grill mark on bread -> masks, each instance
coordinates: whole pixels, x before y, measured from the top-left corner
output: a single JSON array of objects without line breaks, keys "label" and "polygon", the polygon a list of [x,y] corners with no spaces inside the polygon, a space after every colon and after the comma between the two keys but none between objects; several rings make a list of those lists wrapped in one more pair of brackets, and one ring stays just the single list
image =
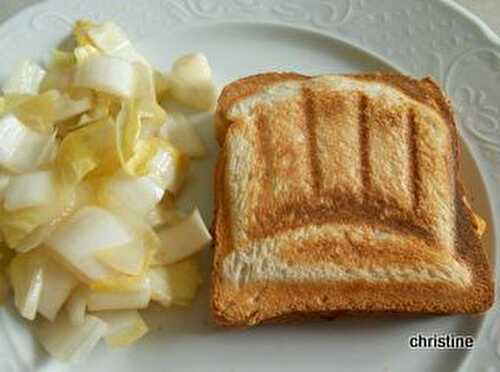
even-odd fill
[{"label": "grill mark on bread", "polygon": [[[223,225],[229,221],[231,221],[230,208],[226,207],[230,204],[230,195],[226,191],[215,195],[214,205],[215,203],[215,209],[213,225],[211,229],[211,232],[215,240],[224,239],[234,244],[232,233],[232,229],[217,229],[217,225],[219,224]],[[220,157],[217,160],[215,171],[214,184],[221,183],[220,188],[225,191],[225,186],[227,183],[225,166],[226,160],[226,154],[222,153]],[[226,254],[220,250],[215,254]]]},{"label": "grill mark on bread", "polygon": [[[368,118],[370,98],[363,94],[359,94],[357,100],[358,104],[357,119],[360,146],[363,150],[360,157],[361,167],[360,176],[363,180],[363,200],[338,188],[327,191],[321,190],[321,171],[317,154],[317,147],[315,135],[315,110],[314,93],[308,88],[304,88],[300,102],[304,112],[305,120],[304,135],[308,149],[311,178],[310,183],[317,196],[321,192],[319,203],[299,194],[294,195],[293,201],[283,204],[279,203],[270,211],[266,206],[275,199],[269,197],[268,192],[272,187],[273,170],[268,157],[263,156],[265,175],[262,181],[262,190],[260,204],[253,211],[253,219],[256,223],[247,227],[247,234],[253,238],[260,239],[279,232],[289,231],[307,225],[302,222],[302,215],[309,215],[308,224],[316,223],[321,224],[325,223],[325,218],[329,217],[329,222],[369,222],[374,225],[404,234],[413,234],[428,242],[436,242],[435,238],[427,227],[408,215],[408,211],[399,205],[397,199],[383,198],[372,190],[370,157],[369,118]],[[270,141],[270,124],[266,116],[265,111],[257,110],[256,121],[258,141],[257,153],[262,154],[267,154],[273,151]],[[414,119],[408,118],[405,124],[409,123],[412,133],[408,134],[409,140],[415,142],[409,146],[416,148],[414,124]],[[351,212],[354,217],[345,219],[344,210],[356,209],[364,212],[358,214]],[[416,158],[413,154],[409,154],[410,158]],[[415,177],[409,182],[416,182]],[[411,111],[404,115],[410,115]],[[385,215],[382,219],[381,213]]]},{"label": "grill mark on bread", "polygon": [[408,140],[409,152],[408,150],[410,172],[411,178],[410,186],[410,190],[412,197],[412,209],[415,214],[418,210],[419,200],[419,190],[420,174],[419,169],[417,152],[418,150],[417,145],[415,125],[415,112],[413,108],[410,108],[407,112],[408,120],[407,120],[409,128],[407,142]]},{"label": "grill mark on bread", "polygon": [[311,169],[312,185],[315,195],[319,193],[322,181],[317,150],[316,127],[316,121],[317,123],[314,107],[314,102],[311,89],[303,88],[302,92],[304,105],[304,110],[306,122],[305,123],[306,129],[305,134],[308,144],[308,150]]},{"label": "grill mark on bread", "polygon": [[438,251],[433,250],[429,245],[413,236],[403,237],[405,244],[405,255],[401,255],[401,242],[381,241],[383,242],[372,242],[371,244],[361,243],[351,239],[341,238],[327,238],[321,237],[304,241],[292,242],[281,249],[279,255],[287,264],[300,265],[310,265],[312,266],[323,263],[333,263],[347,268],[358,267],[371,267],[375,266],[382,267],[389,265],[408,266],[423,264],[435,264],[436,262],[447,258],[446,252],[442,250]]},{"label": "grill mark on bread", "polygon": [[[267,209],[258,209],[253,212],[258,214],[259,224],[248,227],[248,236],[255,240],[279,234],[309,225],[340,224],[367,224],[383,230],[390,230],[405,235],[415,236],[429,244],[436,244],[435,237],[429,230],[414,222],[413,218],[403,213],[396,214],[389,218],[381,220],[377,209],[371,208],[367,209],[365,202],[351,195],[338,192],[334,194],[322,196],[320,203],[313,203],[305,197],[284,205],[277,206],[271,211]],[[309,216],[305,224],[303,216]]]},{"label": "grill mark on bread", "polygon": [[263,184],[265,190],[270,190],[272,186],[271,173],[271,165],[267,156],[261,156],[272,151],[270,142],[269,140],[270,138],[267,132],[268,130],[268,121],[266,116],[258,112],[255,119],[255,124],[257,128],[257,152],[259,159],[263,162],[264,166],[264,176],[261,181]]},{"label": "grill mark on bread", "polygon": [[369,139],[369,129],[367,123],[367,114],[368,98],[365,94],[360,94],[358,105],[359,105],[359,115],[358,119],[359,137],[359,152],[361,156],[361,175],[364,194],[367,199],[370,188],[370,174],[369,147],[370,142]]}]

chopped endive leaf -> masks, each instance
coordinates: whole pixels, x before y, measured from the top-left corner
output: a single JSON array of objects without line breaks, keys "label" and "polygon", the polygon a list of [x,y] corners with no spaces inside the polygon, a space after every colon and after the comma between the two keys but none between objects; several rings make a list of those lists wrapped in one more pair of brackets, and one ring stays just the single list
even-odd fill
[{"label": "chopped endive leaf", "polygon": [[76,63],[76,59],[73,53],[69,52],[65,52],[60,50],[55,49],[52,55],[52,59],[49,65],[49,70],[56,66],[61,67],[65,67],[70,68],[74,67]]},{"label": "chopped endive leaf", "polygon": [[55,119],[56,119],[56,105],[61,95],[56,90],[51,90],[39,95],[9,95],[5,96],[6,110],[13,113],[23,123],[36,131],[49,134],[53,132]]},{"label": "chopped endive leaf", "polygon": [[13,213],[8,213],[3,210],[0,210],[0,229],[7,245],[12,249],[16,246],[25,238],[39,226],[47,221],[47,214],[39,209],[28,209]]},{"label": "chopped endive leaf", "polygon": [[[57,216],[58,210],[58,205],[53,205],[48,208],[46,207],[21,209],[23,210],[8,212],[3,209],[0,209],[0,230],[6,242],[10,248],[17,249],[20,244],[25,244],[25,240],[40,226],[49,222]],[[30,244],[28,249],[25,248],[20,251],[30,250],[36,246]]]},{"label": "chopped endive leaf", "polygon": [[153,75],[153,71],[150,67],[140,63],[134,63],[135,81],[135,88],[134,97],[139,101],[138,110],[141,119],[149,119],[153,124],[160,125],[166,120],[166,114],[162,107],[158,105]]},{"label": "chopped endive leaf", "polygon": [[84,60],[77,68],[73,82],[74,86],[88,88],[125,98],[130,98],[134,95],[135,85],[135,74],[133,65],[125,60],[109,56],[100,55],[98,56],[91,56]]},{"label": "chopped endive leaf", "polygon": [[141,122],[137,108],[137,102],[133,100],[128,100],[123,103],[120,111],[117,116],[115,125],[116,127],[116,146],[118,155],[123,169],[131,175],[137,175],[132,171],[131,171],[127,165],[128,161],[133,157],[137,142],[139,138],[141,130]]},{"label": "chopped endive leaf", "polygon": [[154,138],[150,138],[145,140],[139,139],[135,145],[133,151],[133,155],[124,163],[123,168],[125,172],[132,176],[144,176],[148,174],[150,169],[150,163],[159,150],[159,143],[158,139]]},{"label": "chopped endive leaf", "polygon": [[89,57],[96,56],[100,55],[100,52],[94,47],[90,45],[83,45],[85,46],[80,46],[74,49],[73,53],[75,57],[76,61],[76,64],[79,65],[83,64]]},{"label": "chopped endive leaf", "polygon": [[100,262],[121,273],[131,275],[139,275],[144,268],[145,258],[145,249],[142,241],[135,240],[123,246],[114,247],[97,251],[96,253],[96,257]]},{"label": "chopped endive leaf", "polygon": [[148,176],[138,177],[133,177],[120,170],[113,176],[104,182],[99,193],[99,199],[101,204],[109,208],[114,209],[124,205],[129,209],[142,217],[147,213],[162,199],[164,191],[152,180]]},{"label": "chopped endive leaf", "polygon": [[160,126],[155,123],[151,120],[147,119],[142,119],[141,122],[141,130],[139,138],[142,140],[148,140],[152,138],[158,137],[159,135]]},{"label": "chopped endive leaf", "polygon": [[89,311],[109,310],[130,309],[138,309],[147,307],[151,297],[151,288],[149,280],[146,276],[143,276],[141,281],[136,289],[131,291],[105,290],[92,290],[88,291],[87,304]]},{"label": "chopped endive leaf", "polygon": [[85,19],[80,19],[75,22],[73,29],[73,36],[78,46],[92,45],[92,41],[88,36],[88,29],[95,26],[97,24],[91,20]]},{"label": "chopped endive leaf", "polygon": [[85,320],[87,301],[87,288],[79,285],[73,292],[70,296],[67,302],[65,307],[69,321],[74,325],[82,325]]},{"label": "chopped endive leaf", "polygon": [[41,212],[45,211],[46,218],[42,223],[23,237],[13,248],[18,252],[23,253],[35,248],[43,244],[53,232],[59,224],[63,221],[70,215],[80,206],[78,198],[79,187],[77,190],[57,188],[58,197],[54,203],[48,208],[47,207],[37,208]]},{"label": "chopped endive leaf", "polygon": [[124,206],[113,208],[112,211],[116,216],[130,228],[133,234],[136,239],[142,239],[145,249],[145,266],[149,265],[160,246],[160,240],[154,229],[148,224],[146,222],[143,217],[132,211],[124,205]]},{"label": "chopped endive leaf", "polygon": [[92,105],[92,98],[89,96],[78,99],[73,99],[67,94],[63,94],[58,99],[55,104],[55,109],[54,122],[60,122],[81,114],[91,109]]},{"label": "chopped endive leaf", "polygon": [[95,106],[95,110],[100,112],[105,113],[115,118],[119,112],[121,108],[121,100],[117,99],[114,97],[105,93],[97,93],[97,98]]},{"label": "chopped endive leaf", "polygon": [[40,92],[44,92],[50,90],[55,90],[64,91],[69,88],[72,82],[76,60],[73,53],[56,50],[52,54],[52,59],[50,63],[46,74],[40,85]]},{"label": "chopped endive leaf", "polygon": [[82,116],[86,115],[84,112],[84,114],[73,117],[56,123],[57,132],[57,136],[58,142],[64,139],[68,134],[85,126],[89,122],[81,124],[80,121],[82,117]]},{"label": "chopped endive leaf", "polygon": [[12,176],[5,194],[4,207],[6,211],[13,211],[30,207],[41,207],[55,202],[56,196],[56,187],[53,172],[49,171],[38,171],[20,175]]},{"label": "chopped endive leaf", "polygon": [[19,253],[24,253],[42,245],[44,242],[56,228],[59,221],[60,221],[58,217],[53,217],[55,218],[46,219],[33,229],[24,234],[20,235],[20,238],[16,240],[16,243],[12,246],[15,251]]},{"label": "chopped endive leaf", "polygon": [[180,189],[184,181],[187,174],[189,165],[188,158],[182,154],[175,148],[163,140],[154,137],[145,140],[139,139],[135,145],[133,155],[125,164],[124,169],[127,173],[133,176],[147,176],[157,184],[161,189],[169,191],[175,195]]},{"label": "chopped endive leaf", "polygon": [[137,310],[110,310],[106,311],[94,312],[93,315],[101,319],[108,325],[108,329],[105,338],[107,344],[112,347],[124,347],[130,345],[147,333],[148,327]]},{"label": "chopped endive leaf", "polygon": [[166,75],[160,71],[156,70],[153,70],[153,77],[156,96],[157,100],[160,100],[167,92],[169,88],[169,85],[168,80]]},{"label": "chopped endive leaf", "polygon": [[174,264],[164,267],[167,272],[169,282],[172,293],[172,302],[177,305],[189,305],[193,300],[197,290],[202,282],[201,272],[197,256]]},{"label": "chopped endive leaf", "polygon": [[99,291],[122,292],[131,292],[136,291],[141,288],[144,278],[144,272],[142,272],[138,275],[128,275],[117,273],[115,275],[105,279],[98,281],[91,282],[87,287],[91,290]]},{"label": "chopped endive leaf", "polygon": [[187,217],[180,212],[174,207],[169,208],[159,205],[150,210],[145,217],[148,224],[155,228],[160,227],[164,225],[173,225],[178,223]]},{"label": "chopped endive leaf", "polygon": [[140,62],[147,65],[147,61],[137,52],[128,39],[121,28],[111,22],[106,22],[99,24],[88,21],[84,21],[76,23],[74,31],[76,37],[79,45],[93,45],[101,51],[109,55],[122,58],[131,62]]},{"label": "chopped endive leaf", "polygon": [[104,280],[114,276],[115,272],[98,261],[95,256],[97,250],[118,246],[122,246],[132,241],[134,238],[127,227],[112,214],[104,209],[93,206],[87,206],[79,210],[63,224],[57,228],[49,238],[46,243],[56,257],[84,281],[89,282]]},{"label": "chopped endive leaf", "polygon": [[68,132],[71,132],[72,130],[79,129],[90,123],[91,123],[103,118],[103,117],[107,116],[106,114],[102,115],[96,114],[94,110],[91,110],[91,112],[82,114],[79,118],[77,124],[73,127],[75,128],[69,128]]},{"label": "chopped endive leaf", "polygon": [[3,86],[3,90],[4,94],[37,94],[39,90],[40,84],[46,73],[40,66],[27,59],[18,63],[16,67]]},{"label": "chopped endive leaf", "polygon": [[96,93],[96,98],[91,110],[81,116],[77,123],[77,127],[80,127],[86,124],[90,123],[110,117],[115,117],[120,110],[121,106],[120,100],[119,100],[112,96],[104,93],[98,92],[100,93]]},{"label": "chopped endive leaf", "polygon": [[144,121],[146,121],[151,124],[155,125],[159,128],[165,121],[167,117],[165,110],[156,102],[150,101],[143,99],[139,99],[138,106],[138,110],[140,118]]},{"label": "chopped endive leaf", "polygon": [[128,173],[134,176],[148,176],[160,187],[165,190],[168,190],[174,194],[178,192],[187,174],[189,164],[188,159],[174,147],[167,142],[161,139],[155,137],[144,140],[138,140],[135,146],[133,156],[125,163],[125,168]]},{"label": "chopped endive leaf", "polygon": [[148,177],[155,181],[157,185],[175,195],[180,191],[188,172],[189,166],[188,158],[167,142],[160,140],[156,152],[149,162],[148,167]]},{"label": "chopped endive leaf", "polygon": [[180,151],[192,157],[201,157],[205,156],[207,151],[205,145],[182,113],[169,113],[167,120],[162,126],[159,133],[170,143]]},{"label": "chopped endive leaf", "polygon": [[[145,270],[152,262],[160,245],[160,240],[155,231],[144,219],[145,218],[130,210],[126,205],[122,205],[109,209],[115,216],[129,228],[135,239],[142,242],[144,249],[144,263],[140,275],[144,274]],[[121,275],[111,278],[107,278],[103,280],[90,283],[91,288],[112,289],[118,289],[122,288],[129,290],[132,286],[136,285],[138,276]]]},{"label": "chopped endive leaf", "polygon": [[42,292],[44,279],[43,260],[42,256],[37,252],[33,251],[25,254],[20,254],[14,257],[10,263],[9,268],[9,274],[14,293],[15,305],[21,315],[26,318],[32,320],[35,318]]},{"label": "chopped endive leaf", "polygon": [[45,167],[48,165],[52,164],[55,159],[57,152],[59,144],[57,137],[58,133],[56,129],[49,137],[45,146],[41,151],[39,155],[38,164],[38,168]]},{"label": "chopped endive leaf", "polygon": [[139,99],[143,99],[152,102],[156,102],[156,95],[154,82],[153,75],[153,70],[148,66],[137,62],[133,64],[135,77],[135,97]]},{"label": "chopped endive leaf", "polygon": [[97,205],[96,193],[96,189],[100,186],[100,182],[93,182],[94,180],[91,181],[86,181],[79,183],[77,188],[75,191],[75,205],[76,209],[82,208],[87,205]]},{"label": "chopped endive leaf", "polygon": [[60,360],[74,362],[80,361],[86,358],[99,341],[107,332],[107,324],[97,317],[90,315],[85,316],[84,322],[80,325],[75,325],[70,322],[66,314],[63,313],[53,322],[45,320],[39,322],[35,329],[35,334],[37,339],[52,356]]},{"label": "chopped endive leaf", "polygon": [[57,313],[68,298],[71,292],[77,285],[77,279],[61,265],[58,264],[48,257],[43,264],[43,281],[42,290],[38,306],[38,312],[43,315],[47,319],[53,321],[56,317]]},{"label": "chopped endive leaf", "polygon": [[56,164],[61,175],[62,179],[64,185],[74,185],[80,181],[92,171],[98,172],[104,174],[114,173],[119,163],[116,153],[114,144],[109,139],[114,137],[114,128],[109,118],[105,118],[69,133],[61,143],[56,159]]},{"label": "chopped endive leaf", "polygon": [[205,110],[212,110],[215,106],[218,93],[213,80],[212,72],[207,59],[202,53],[193,53],[181,57],[176,60],[173,66],[172,71],[169,76],[169,80],[170,88],[169,92],[173,98],[184,104],[196,109]]},{"label": "chopped endive leaf", "polygon": [[164,264],[169,264],[177,262],[198,252],[211,241],[211,237],[197,208],[186,219],[175,225],[163,228],[157,233],[162,243],[156,255],[156,260]]},{"label": "chopped endive leaf", "polygon": [[48,144],[51,139],[50,135],[43,134],[33,130],[24,124],[15,116],[10,114],[0,117],[0,137],[2,141],[2,146],[0,146],[0,167],[18,173],[29,171],[34,169],[39,166],[42,161],[41,156],[44,152]]},{"label": "chopped endive leaf", "polygon": [[10,263],[11,259],[15,256],[15,252],[11,249],[9,248],[5,242],[0,242],[0,268],[5,268]]},{"label": "chopped endive leaf", "polygon": [[189,305],[192,301],[202,281],[201,272],[197,256],[174,264],[166,266],[160,266],[148,269],[148,277],[150,278],[152,290],[152,299],[166,308],[173,304],[178,305]]},{"label": "chopped endive leaf", "polygon": [[165,307],[170,307],[173,303],[173,297],[168,275],[166,268],[162,266],[148,268],[148,274],[147,274],[151,284],[151,299]]}]

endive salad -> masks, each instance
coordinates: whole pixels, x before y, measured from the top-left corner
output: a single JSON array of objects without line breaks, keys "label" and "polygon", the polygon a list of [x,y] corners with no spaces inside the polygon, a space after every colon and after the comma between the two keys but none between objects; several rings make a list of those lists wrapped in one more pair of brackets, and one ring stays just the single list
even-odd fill
[{"label": "endive salad", "polygon": [[165,307],[190,304],[201,281],[197,253],[212,240],[198,209],[183,214],[176,209],[175,198],[181,191],[187,175],[190,159],[205,156],[206,147],[182,113],[166,112],[159,104],[160,100],[171,99],[198,110],[212,111],[217,97],[211,70],[204,55],[197,53],[179,57],[168,74],[158,71],[137,51],[120,28],[112,22],[96,23],[82,19],[74,25],[75,48],[71,51],[55,51],[46,70],[28,59],[19,63],[4,85],[0,106],[0,295],[3,300],[12,292],[15,306],[22,317],[32,321],[36,337],[50,354],[62,360],[77,360],[86,356],[102,338],[109,346],[128,346],[149,331],[139,311],[154,301]]}]

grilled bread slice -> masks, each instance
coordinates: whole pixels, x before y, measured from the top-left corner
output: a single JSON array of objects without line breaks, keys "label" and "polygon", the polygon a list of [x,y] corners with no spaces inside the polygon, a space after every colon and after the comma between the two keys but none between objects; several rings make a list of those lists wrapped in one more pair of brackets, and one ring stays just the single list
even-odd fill
[{"label": "grilled bread slice", "polygon": [[493,304],[494,288],[487,256],[481,244],[479,223],[468,204],[457,174],[459,159],[456,128],[451,107],[438,86],[429,78],[418,80],[394,74],[330,75],[308,77],[291,73],[268,73],[249,77],[232,83],[223,90],[216,113],[217,135],[221,148],[216,168],[215,183],[216,200],[214,225],[215,249],[212,277],[212,311],[217,323],[228,326],[248,326],[260,323],[332,316],[342,311],[431,313],[442,314],[483,312]]}]

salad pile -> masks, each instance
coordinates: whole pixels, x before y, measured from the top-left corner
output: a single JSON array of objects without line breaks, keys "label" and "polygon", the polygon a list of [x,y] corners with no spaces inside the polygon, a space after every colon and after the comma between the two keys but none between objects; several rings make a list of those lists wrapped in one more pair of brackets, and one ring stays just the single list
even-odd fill
[{"label": "salad pile", "polygon": [[36,337],[50,354],[61,360],[77,360],[87,355],[102,337],[109,346],[127,346],[145,334],[148,329],[138,310],[145,308],[153,301],[165,306],[190,304],[201,280],[197,253],[212,240],[198,210],[185,215],[175,208],[175,199],[183,187],[191,159],[205,156],[206,147],[182,113],[167,112],[159,104],[160,100],[174,100],[198,110],[212,111],[217,97],[217,91],[207,59],[198,53],[180,57],[167,74],[156,70],[140,55],[120,28],[112,22],[96,23],[82,19],[76,23],[72,32],[77,46],[71,51],[56,50],[46,70],[30,60],[21,61],[4,84],[0,105],[0,290],[3,301],[12,292],[17,311],[32,323]]}]

